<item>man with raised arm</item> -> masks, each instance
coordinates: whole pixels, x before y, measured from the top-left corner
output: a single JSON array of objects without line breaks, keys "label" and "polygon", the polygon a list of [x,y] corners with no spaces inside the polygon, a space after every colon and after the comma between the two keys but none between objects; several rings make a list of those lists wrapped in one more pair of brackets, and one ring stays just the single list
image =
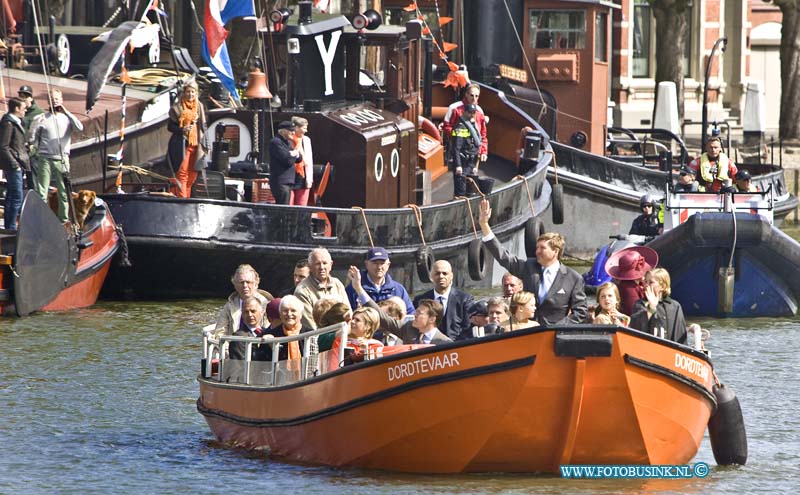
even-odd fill
[{"label": "man with raised arm", "polygon": [[313,329],[317,328],[313,316],[314,304],[323,297],[329,297],[349,305],[349,300],[344,286],[341,281],[331,276],[333,262],[330,254],[326,248],[315,248],[310,253],[308,258],[310,275],[299,283],[295,290],[294,295],[303,303],[302,324],[307,327]]},{"label": "man with raised arm", "polygon": [[560,263],[560,259],[564,251],[564,241],[559,233],[545,233],[538,237],[536,247],[536,258],[521,259],[509,253],[499,242],[490,228],[491,207],[488,200],[484,199],[481,203],[479,221],[483,235],[483,242],[498,262],[513,274],[521,278],[525,290],[535,294],[538,308],[535,317],[540,324],[546,326],[584,323],[587,317],[587,309],[583,278],[578,273]]},{"label": "man with raised arm", "polygon": [[352,283],[347,286],[346,290],[351,308],[366,305],[367,301],[365,297],[371,299],[377,303],[394,296],[402,298],[406,314],[414,314],[414,307],[404,286],[393,279],[388,272],[391,264],[387,250],[382,247],[373,247],[366,253],[365,268],[361,273],[361,280],[363,291],[363,296],[357,293]]}]

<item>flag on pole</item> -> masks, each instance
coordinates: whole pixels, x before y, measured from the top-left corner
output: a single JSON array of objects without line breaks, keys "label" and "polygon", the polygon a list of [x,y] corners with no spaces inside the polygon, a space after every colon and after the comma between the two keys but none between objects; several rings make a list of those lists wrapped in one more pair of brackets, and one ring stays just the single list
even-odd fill
[{"label": "flag on pole", "polygon": [[202,38],[202,54],[204,59],[226,88],[234,99],[239,100],[236,88],[235,81],[225,40],[229,32],[223,27],[232,19],[239,17],[255,18],[254,0],[206,0],[205,19],[204,17],[205,28]]}]

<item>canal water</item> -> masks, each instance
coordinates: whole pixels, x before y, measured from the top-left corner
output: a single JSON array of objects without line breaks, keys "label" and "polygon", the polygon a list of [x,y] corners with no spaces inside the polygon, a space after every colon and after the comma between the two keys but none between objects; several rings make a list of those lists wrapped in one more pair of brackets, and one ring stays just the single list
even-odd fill
[{"label": "canal water", "polygon": [[744,412],[749,442],[749,462],[743,467],[716,468],[707,437],[695,459],[713,467],[705,479],[673,480],[563,480],[556,476],[502,475],[418,476],[334,469],[281,462],[263,454],[230,449],[216,443],[195,406],[201,350],[200,326],[213,320],[221,299],[167,303],[102,303],[88,310],[0,320],[0,402],[3,411],[0,423],[0,494],[104,494],[262,493],[486,493],[790,493],[800,488],[800,423],[797,404],[800,394],[796,348],[800,339],[800,319],[699,320],[712,334],[708,343],[720,378],[737,392]]}]

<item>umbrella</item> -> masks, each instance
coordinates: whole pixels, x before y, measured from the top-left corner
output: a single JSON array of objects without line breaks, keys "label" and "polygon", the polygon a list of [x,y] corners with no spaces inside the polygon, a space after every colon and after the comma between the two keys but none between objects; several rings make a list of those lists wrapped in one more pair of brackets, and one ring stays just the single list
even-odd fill
[{"label": "umbrella", "polygon": [[117,61],[119,60],[128,44],[135,48],[158,42],[159,25],[136,21],[126,21],[110,31],[105,32],[95,37],[93,41],[105,41],[104,45],[91,61],[89,67],[87,79],[88,85],[86,96],[86,112],[90,111],[96,102],[105,83]]}]

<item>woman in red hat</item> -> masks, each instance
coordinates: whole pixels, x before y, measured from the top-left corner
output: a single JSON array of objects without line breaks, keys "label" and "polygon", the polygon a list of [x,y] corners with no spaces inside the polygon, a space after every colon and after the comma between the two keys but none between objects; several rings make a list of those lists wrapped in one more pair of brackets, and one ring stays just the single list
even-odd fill
[{"label": "woman in red hat", "polygon": [[645,296],[644,277],[647,271],[655,267],[658,263],[658,253],[652,249],[644,246],[631,246],[615,252],[607,261],[605,267],[606,272],[614,279],[620,294],[620,311],[628,315],[632,315],[634,303]]}]

